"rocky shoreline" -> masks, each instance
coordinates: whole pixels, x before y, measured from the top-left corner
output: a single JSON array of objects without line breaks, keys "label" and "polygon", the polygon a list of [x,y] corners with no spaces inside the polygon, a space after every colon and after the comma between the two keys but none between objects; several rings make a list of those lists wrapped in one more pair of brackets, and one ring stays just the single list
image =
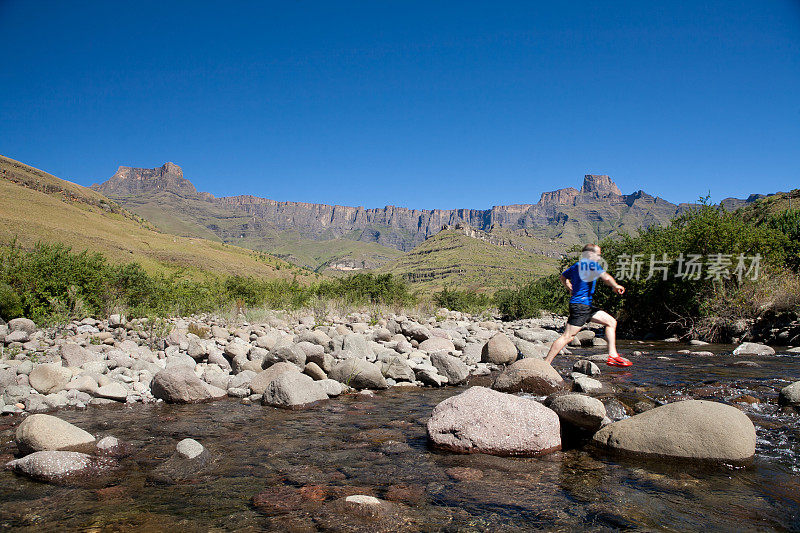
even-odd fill
[{"label": "rocky shoreline", "polygon": [[[427,425],[428,437],[434,445],[450,451],[529,456],[541,455],[578,443],[611,452],[648,457],[695,459],[740,463],[753,457],[756,431],[747,416],[733,406],[698,399],[639,408],[633,417],[612,400],[604,402],[594,397],[609,390],[598,378],[605,354],[578,359],[566,379],[542,359],[558,334],[565,317],[550,317],[512,322],[481,320],[442,308],[435,317],[421,319],[398,315],[374,320],[363,314],[327,318],[321,325],[311,315],[289,320],[275,316],[257,324],[227,324],[218,318],[204,316],[151,321],[127,320],[117,314],[103,320],[88,318],[59,329],[40,329],[29,319],[16,319],[0,328],[5,357],[0,362],[0,406],[6,415],[30,414],[17,426],[16,441],[22,457],[6,465],[21,473],[45,480],[110,468],[122,442],[96,442],[92,435],[43,413],[59,409],[142,402],[193,403],[231,397],[245,403],[296,409],[347,393],[368,394],[391,387],[438,387],[483,381],[492,388],[474,386],[436,406]],[[800,381],[781,389],[778,402],[788,410],[800,409]],[[183,443],[191,452],[177,450],[173,462],[194,465],[203,448],[199,443]],[[735,356],[776,354],[772,347],[746,342],[732,351]],[[603,346],[605,341],[592,330],[583,330],[573,342],[575,346]],[[713,355],[696,342],[696,350],[684,350],[695,355]],[[786,354],[797,354],[800,349],[786,348]]]},{"label": "rocky shoreline", "polygon": [[[484,320],[441,308],[434,317],[419,318],[396,315],[374,320],[367,314],[352,314],[345,317],[327,317],[321,325],[311,315],[288,320],[276,315],[259,324],[230,324],[214,316],[145,320],[112,315],[106,320],[87,318],[60,328],[40,329],[29,319],[16,319],[0,327],[3,356],[0,360],[0,407],[3,413],[42,412],[68,407],[82,408],[91,405],[163,401],[177,403],[205,401],[228,396],[275,406],[294,407],[357,390],[378,390],[390,387],[461,385],[467,378],[498,372],[512,366],[498,378],[495,388],[505,392],[533,392],[547,395],[564,386],[552,384],[562,378],[548,365],[522,371],[522,375],[544,376],[551,381],[550,387],[509,381],[523,367],[538,364],[565,324],[565,317],[555,316],[511,322]],[[589,360],[576,363],[572,389],[586,393],[599,386],[589,377],[600,370]],[[754,343],[743,343],[732,352],[736,356],[776,354],[772,347]],[[606,341],[590,328],[580,332],[571,346],[604,346]],[[701,341],[691,341],[698,349],[685,352],[704,354]],[[800,353],[800,348],[784,348],[783,353]]]}]

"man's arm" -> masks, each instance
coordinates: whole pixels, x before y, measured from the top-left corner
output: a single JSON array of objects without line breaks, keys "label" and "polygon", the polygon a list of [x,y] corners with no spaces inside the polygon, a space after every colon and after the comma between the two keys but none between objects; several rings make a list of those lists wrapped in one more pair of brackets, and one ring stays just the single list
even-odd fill
[{"label": "man's arm", "polygon": [[572,285],[570,280],[565,277],[565,276],[561,275],[559,279],[561,283],[565,286],[569,293],[572,294]]},{"label": "man's arm", "polygon": [[605,272],[599,277],[606,285],[610,286],[615,293],[621,295],[625,292],[625,288],[616,281],[611,275]]}]

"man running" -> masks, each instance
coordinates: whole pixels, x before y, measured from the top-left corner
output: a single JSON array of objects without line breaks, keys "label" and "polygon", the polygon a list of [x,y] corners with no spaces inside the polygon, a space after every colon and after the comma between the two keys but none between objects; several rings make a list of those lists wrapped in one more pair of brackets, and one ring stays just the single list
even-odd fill
[{"label": "man running", "polygon": [[595,291],[596,280],[600,279],[617,294],[621,295],[625,293],[625,288],[603,269],[599,262],[601,249],[597,244],[587,244],[582,251],[580,260],[574,264],[561,274],[560,281],[571,294],[569,305],[570,314],[563,334],[554,341],[545,360],[551,364],[556,355],[568,344],[588,321],[604,325],[608,348],[607,365],[623,367],[631,366],[632,362],[620,356],[616,349],[616,319],[607,313],[592,306],[592,298]]}]

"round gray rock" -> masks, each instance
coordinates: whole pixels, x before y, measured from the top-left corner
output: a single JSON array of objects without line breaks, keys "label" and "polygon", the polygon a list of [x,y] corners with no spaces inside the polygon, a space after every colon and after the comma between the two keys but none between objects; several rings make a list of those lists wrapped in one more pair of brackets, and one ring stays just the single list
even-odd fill
[{"label": "round gray rock", "polygon": [[740,462],[751,459],[755,453],[756,435],[754,425],[746,415],[734,407],[706,400],[685,400],[657,407],[627,419],[612,423],[599,430],[593,437],[593,444],[601,449],[617,453],[657,458],[678,458],[698,460]]},{"label": "round gray rock", "polygon": [[[452,385],[458,385],[464,382],[469,375],[469,369],[466,364],[456,357],[441,352],[439,353],[433,353],[430,358],[432,365],[436,368],[439,373],[448,378],[448,383]],[[427,342],[434,339],[429,339]]]},{"label": "round gray rock", "polygon": [[360,358],[351,358],[339,361],[334,365],[329,374],[330,378],[356,389],[387,389],[388,385],[378,366]]},{"label": "round gray rock", "polygon": [[542,359],[532,358],[524,358],[510,365],[496,378],[492,388],[502,392],[526,392],[541,395],[547,395],[564,388],[565,384],[559,373],[549,364]]},{"label": "round gray rock", "polygon": [[436,406],[427,424],[428,436],[436,446],[453,451],[509,456],[532,456],[544,454],[561,449],[560,423],[557,414],[536,401],[498,392],[482,387],[471,387],[465,392],[447,399]]},{"label": "round gray rock", "polygon": [[288,362],[278,362],[255,375],[252,379],[249,386],[251,391],[255,394],[264,394],[267,388],[272,381],[284,373],[288,372],[299,373],[299,369],[295,364]]},{"label": "round gray rock", "polygon": [[798,381],[781,389],[779,395],[779,405],[791,405],[796,407],[800,406],[800,381]]},{"label": "round gray rock", "polygon": [[581,373],[588,376],[593,376],[600,375],[601,372],[599,368],[594,362],[583,359],[575,362],[573,366],[573,371]]},{"label": "round gray rock", "polygon": [[455,350],[455,346],[451,340],[439,337],[432,337],[422,342],[421,342],[418,348],[421,351],[428,353],[441,352],[439,351],[450,352]]},{"label": "round gray rock", "polygon": [[72,376],[72,372],[67,368],[57,365],[56,364],[40,364],[35,366],[28,376],[31,387],[32,387],[42,394],[48,394],[63,389],[70,380]]},{"label": "round gray rock", "polygon": [[322,400],[327,400],[328,396],[324,391],[322,387],[310,377],[304,374],[297,372],[285,372],[272,381],[267,388],[262,398],[262,404],[267,405],[285,407],[293,407],[300,406]]},{"label": "round gray rock", "polygon": [[749,342],[745,342],[737,347],[733,352],[733,355],[739,356],[740,355],[775,355],[775,350],[767,345]]},{"label": "round gray rock", "polygon": [[95,439],[90,433],[62,419],[46,414],[35,414],[26,418],[17,428],[15,438],[16,443],[21,453],[28,453],[49,450],[59,450],[94,443]]},{"label": "round gray rock", "polygon": [[[192,370],[185,366],[179,366],[160,371],[153,378],[151,384],[151,391],[154,397],[170,403],[194,403],[209,400],[219,396],[212,393],[211,386],[200,380]],[[223,389],[222,396],[228,395]]]},{"label": "round gray rock", "polygon": [[36,330],[36,324],[32,320],[25,318],[16,318],[9,321],[8,326],[10,331],[23,331],[29,335],[34,333]]},{"label": "round gray rock", "polygon": [[548,406],[551,409],[557,414],[562,421],[577,427],[591,431],[595,431],[600,428],[603,421],[606,417],[606,409],[603,403],[598,399],[580,394],[566,394],[554,398]]},{"label": "round gray rock", "polygon": [[504,333],[496,333],[484,346],[482,352],[482,362],[498,364],[506,364],[511,363],[517,359],[518,349]]},{"label": "round gray rock", "polygon": [[204,447],[197,441],[191,438],[187,438],[180,441],[176,446],[176,452],[181,456],[187,459],[192,459],[203,453]]},{"label": "round gray rock", "polygon": [[16,472],[41,481],[52,482],[60,481],[69,476],[92,473],[98,470],[115,466],[115,462],[111,459],[91,456],[87,454],[71,451],[39,451],[19,459],[8,462],[6,467]]}]

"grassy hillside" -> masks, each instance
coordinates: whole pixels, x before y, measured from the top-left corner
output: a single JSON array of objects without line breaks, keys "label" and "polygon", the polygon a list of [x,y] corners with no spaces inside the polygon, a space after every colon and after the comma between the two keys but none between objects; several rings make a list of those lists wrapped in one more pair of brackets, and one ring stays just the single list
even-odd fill
[{"label": "grassy hillside", "polygon": [[751,204],[740,208],[739,212],[748,220],[758,223],[764,222],[768,218],[789,211],[795,211],[800,210],[800,189],[795,189],[788,192],[780,192],[755,201]]},{"label": "grassy hillside", "polygon": [[445,230],[428,239],[409,253],[381,267],[378,271],[398,275],[413,284],[414,288],[425,290],[437,290],[446,286],[462,290],[474,290],[487,293],[499,288],[525,283],[556,271],[557,259],[508,246],[500,246],[469,236],[458,230]]},{"label": "grassy hillside", "polygon": [[199,238],[189,238],[161,233],[146,222],[95,191],[61,179],[0,155],[0,242],[7,243],[16,238],[23,247],[31,247],[38,241],[63,243],[77,250],[87,249],[100,252],[114,262],[139,262],[149,272],[173,272],[181,270],[193,276],[205,273],[243,275],[264,278],[290,278],[297,274],[302,279],[317,277],[310,272],[294,267],[279,259],[265,254]]},{"label": "grassy hillside", "polygon": [[181,196],[171,191],[161,191],[148,196],[119,196],[114,199],[127,209],[146,219],[163,232],[188,237],[197,237],[265,252],[291,263],[314,271],[335,273],[337,269],[329,270],[329,265],[354,265],[360,268],[374,268],[402,255],[401,251],[374,243],[344,239],[335,239],[316,241],[305,238],[294,232],[278,231],[261,223],[243,211],[233,208],[224,208],[204,199]]},{"label": "grassy hillside", "polygon": [[264,242],[252,238],[232,241],[241,246],[264,250],[275,256],[295,264],[300,265],[315,271],[333,274],[354,269],[373,269],[381,266],[387,262],[402,256],[403,252],[395,249],[386,247],[376,243],[338,239],[315,241],[288,234],[284,234],[279,238]]}]

